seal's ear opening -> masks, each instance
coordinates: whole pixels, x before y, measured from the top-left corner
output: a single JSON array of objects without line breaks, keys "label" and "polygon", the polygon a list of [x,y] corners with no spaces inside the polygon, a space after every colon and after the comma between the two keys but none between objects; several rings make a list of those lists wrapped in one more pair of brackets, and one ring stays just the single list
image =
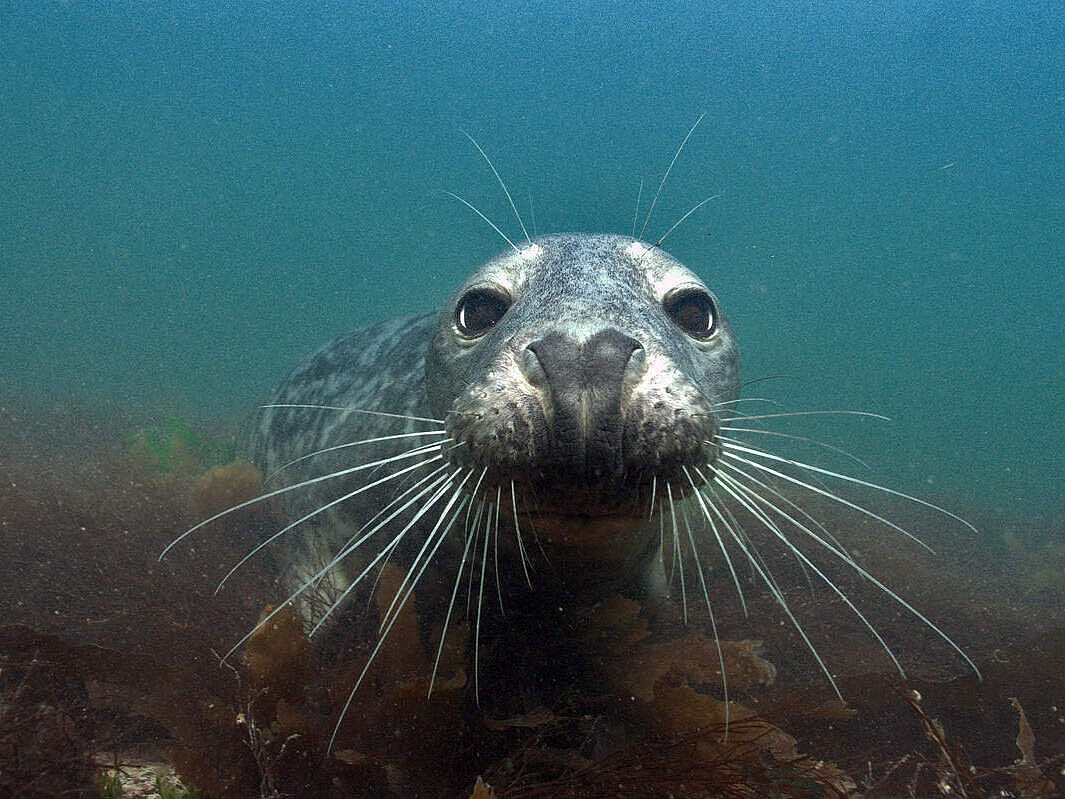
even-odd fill
[{"label": "seal's ear opening", "polygon": [[663,309],[676,325],[689,336],[698,340],[707,340],[717,330],[717,320],[713,300],[705,290],[694,287],[678,289],[663,300]]},{"label": "seal's ear opening", "polygon": [[476,338],[484,335],[500,321],[512,303],[510,297],[497,290],[482,288],[469,290],[459,301],[455,310],[455,326],[459,333],[468,338]]}]

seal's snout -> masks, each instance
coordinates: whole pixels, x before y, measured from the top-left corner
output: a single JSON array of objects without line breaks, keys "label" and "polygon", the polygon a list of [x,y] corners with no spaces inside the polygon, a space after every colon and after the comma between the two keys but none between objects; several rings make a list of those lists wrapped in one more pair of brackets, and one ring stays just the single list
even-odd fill
[{"label": "seal's snout", "polygon": [[621,405],[624,387],[638,381],[644,360],[641,342],[613,328],[606,328],[581,341],[556,330],[526,345],[519,361],[524,376],[540,395],[546,423],[540,447],[556,465],[572,470],[600,475],[618,471],[622,465],[622,438],[623,430]]}]

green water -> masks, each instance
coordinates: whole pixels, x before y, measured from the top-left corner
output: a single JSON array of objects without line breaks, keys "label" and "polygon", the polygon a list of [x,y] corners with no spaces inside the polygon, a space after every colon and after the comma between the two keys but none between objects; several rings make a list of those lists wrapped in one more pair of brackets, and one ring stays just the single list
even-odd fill
[{"label": "green water", "polygon": [[798,409],[858,408],[891,415],[892,425],[835,420],[791,426],[849,446],[875,467],[864,475],[979,511],[1006,508],[1016,515],[1060,512],[1065,446],[1065,263],[1065,12],[1053,3],[719,3],[662,8],[650,3],[435,4],[263,3],[6,2],[0,6],[0,389],[48,406],[108,400],[206,419],[250,410],[299,359],[332,335],[381,318],[436,307],[471,268],[505,244],[444,189],[471,200],[513,237],[519,229],[494,179],[461,131],[470,131],[491,155],[535,229],[630,231],[641,180],[644,206],[688,127],[707,114],[675,167],[647,230],[654,238],[706,195],[723,193],[671,235],[666,247],[702,275],[720,297],[740,337],[746,377],[792,376],[749,389]]}]

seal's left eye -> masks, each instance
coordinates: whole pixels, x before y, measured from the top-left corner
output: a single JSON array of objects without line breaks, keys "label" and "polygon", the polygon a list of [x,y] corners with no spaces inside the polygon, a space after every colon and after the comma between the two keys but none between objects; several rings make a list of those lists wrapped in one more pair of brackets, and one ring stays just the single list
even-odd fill
[{"label": "seal's left eye", "polygon": [[698,288],[685,288],[673,293],[664,300],[663,308],[676,325],[691,337],[700,340],[707,340],[716,329],[716,316],[713,301],[707,292]]},{"label": "seal's left eye", "polygon": [[498,323],[511,305],[511,299],[497,291],[486,289],[473,289],[465,294],[458,302],[455,313],[455,323],[458,330],[462,335],[472,338],[484,335]]}]

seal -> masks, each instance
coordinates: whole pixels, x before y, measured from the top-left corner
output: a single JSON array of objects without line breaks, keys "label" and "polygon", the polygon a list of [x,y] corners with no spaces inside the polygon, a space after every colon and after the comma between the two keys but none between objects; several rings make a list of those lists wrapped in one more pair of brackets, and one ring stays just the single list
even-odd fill
[{"label": "seal", "polygon": [[[342,336],[320,349],[284,381],[256,423],[251,450],[266,475],[266,492],[192,527],[166,549],[219,516],[268,500],[288,523],[255,546],[231,571],[268,546],[279,558],[286,598],[258,627],[287,605],[295,605],[322,647],[346,651],[368,605],[351,601],[370,592],[385,563],[396,564],[404,576],[388,608],[376,619],[377,641],[348,699],[349,704],[400,613],[413,598],[424,626],[443,620],[437,664],[463,579],[469,585],[466,605],[474,620],[474,684],[485,594],[493,582],[501,611],[517,595],[537,598],[522,619],[542,631],[617,593],[659,602],[668,589],[667,571],[678,576],[685,608],[684,557],[694,567],[712,625],[714,618],[701,547],[716,547],[743,602],[733,557],[745,561],[778,603],[839,695],[834,678],[797,621],[748,530],[755,528],[833,591],[867,628],[902,673],[898,659],[861,611],[814,560],[818,553],[851,569],[941,637],[979,674],[974,663],[946,633],[853,558],[827,528],[790,496],[804,492],[839,504],[913,539],[896,523],[822,485],[826,479],[902,497],[972,526],[951,512],[913,496],[752,445],[742,436],[760,434],[806,439],[752,426],[756,420],[793,414],[740,414],[739,347],[718,299],[698,275],[656,245],[623,235],[556,234],[516,243],[472,272],[440,311],[389,321]],[[518,631],[519,649],[526,631],[509,616],[505,627]]]},{"label": "seal", "polygon": [[[468,277],[440,312],[390,321],[338,338],[315,353],[281,385],[257,426],[253,452],[267,475],[297,461],[336,477],[276,496],[281,518],[306,520],[282,544],[286,581],[313,629],[336,610],[384,547],[407,569],[424,567],[429,550],[442,537],[428,583],[451,582],[464,550],[471,549],[469,532],[448,536],[441,531],[460,522],[473,530],[489,527],[502,593],[515,578],[528,581],[535,547],[537,586],[576,602],[594,602],[614,592],[662,593],[660,522],[650,520],[658,491],[680,500],[695,488],[691,475],[716,463],[722,411],[739,397],[740,367],[735,337],[716,297],[697,275],[663,250],[622,235],[559,234],[541,237],[492,258]],[[381,529],[391,536],[338,557],[365,526],[413,485],[423,494]],[[351,473],[352,444],[359,441],[361,464],[374,466]]]}]

